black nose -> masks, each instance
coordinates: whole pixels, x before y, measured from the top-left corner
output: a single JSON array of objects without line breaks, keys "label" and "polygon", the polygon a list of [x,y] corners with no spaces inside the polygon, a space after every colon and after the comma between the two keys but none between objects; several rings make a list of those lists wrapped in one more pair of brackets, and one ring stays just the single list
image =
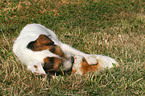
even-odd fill
[{"label": "black nose", "polygon": [[74,62],[74,57],[72,55],[71,59],[72,65]]}]

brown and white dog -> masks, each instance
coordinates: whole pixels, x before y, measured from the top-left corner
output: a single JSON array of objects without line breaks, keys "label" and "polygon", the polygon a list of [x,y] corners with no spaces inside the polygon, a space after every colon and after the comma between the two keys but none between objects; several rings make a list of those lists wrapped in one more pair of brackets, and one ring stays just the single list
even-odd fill
[{"label": "brown and white dog", "polygon": [[55,33],[49,29],[48,30],[45,26],[38,24],[27,24],[22,30],[20,34],[15,41],[13,47],[13,51],[21,62],[23,64],[28,67],[27,68],[27,69],[38,75],[45,74],[50,71],[60,71],[60,66],[62,69],[63,70],[69,70],[72,66],[72,62],[73,64],[74,60],[72,56],[76,55],[80,55],[84,57],[88,63],[89,64],[97,64],[97,59],[90,55],[77,50],[66,44],[65,44],[58,40],[58,39]]}]

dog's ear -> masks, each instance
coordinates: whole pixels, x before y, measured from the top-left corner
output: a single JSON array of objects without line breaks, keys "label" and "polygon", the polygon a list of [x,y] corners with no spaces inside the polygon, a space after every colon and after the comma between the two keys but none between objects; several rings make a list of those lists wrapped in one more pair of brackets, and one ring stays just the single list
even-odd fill
[{"label": "dog's ear", "polygon": [[49,51],[60,56],[61,57],[66,57],[67,59],[67,57],[58,45],[52,45],[54,46],[50,46],[48,47]]},{"label": "dog's ear", "polygon": [[60,56],[61,57],[66,57],[67,59],[67,57],[63,52],[59,46],[54,44],[54,43],[50,38],[45,35],[42,34],[38,37],[39,38],[34,41],[30,42],[27,46],[27,48],[28,48],[34,51],[40,51],[48,49],[49,51]]},{"label": "dog's ear", "polygon": [[37,44],[44,45],[53,45],[54,43],[48,36],[41,34],[36,41]]},{"label": "dog's ear", "polygon": [[50,38],[45,35],[41,34],[35,41],[31,41],[27,46],[27,48],[28,48],[34,51],[39,51],[47,49],[49,49],[49,45],[52,45],[53,47],[54,43]]},{"label": "dog's ear", "polygon": [[43,62],[44,60],[44,64],[43,68],[46,72],[59,70],[60,66],[63,64],[63,60],[59,58],[55,57],[48,57],[44,58]]}]

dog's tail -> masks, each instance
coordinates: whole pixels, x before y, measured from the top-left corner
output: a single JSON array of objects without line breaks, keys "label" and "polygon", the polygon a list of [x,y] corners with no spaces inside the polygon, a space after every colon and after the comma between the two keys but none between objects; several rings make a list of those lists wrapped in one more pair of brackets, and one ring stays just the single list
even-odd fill
[{"label": "dog's tail", "polygon": [[92,56],[96,58],[98,62],[98,64],[101,69],[108,68],[119,67],[119,66],[118,62],[114,59],[108,56],[100,55],[92,54]]}]

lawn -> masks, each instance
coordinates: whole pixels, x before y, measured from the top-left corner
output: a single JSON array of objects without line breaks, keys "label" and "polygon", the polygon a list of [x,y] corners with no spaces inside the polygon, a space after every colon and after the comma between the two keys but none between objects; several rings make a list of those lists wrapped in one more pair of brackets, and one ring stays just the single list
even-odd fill
[{"label": "lawn", "polygon": [[[109,95],[114,96],[118,95],[121,96],[126,95],[128,96],[145,95],[145,0],[22,0],[1,0],[0,3],[0,69],[0,96],[21,96],[25,95],[30,96],[44,95],[42,96],[55,95],[65,95],[80,96],[78,95],[87,96],[94,96],[98,95],[103,96]],[[120,66],[119,68],[108,69],[101,71],[97,73],[89,73],[85,75],[81,76],[77,75],[76,76],[68,74],[58,75],[58,78],[50,79],[45,76],[40,76],[34,75],[29,71],[21,63],[17,58],[12,51],[12,47],[15,40],[24,26],[30,23],[39,23],[54,31],[62,42],[66,43],[72,46],[77,49],[90,54],[103,54],[115,58],[119,62]]]}]

